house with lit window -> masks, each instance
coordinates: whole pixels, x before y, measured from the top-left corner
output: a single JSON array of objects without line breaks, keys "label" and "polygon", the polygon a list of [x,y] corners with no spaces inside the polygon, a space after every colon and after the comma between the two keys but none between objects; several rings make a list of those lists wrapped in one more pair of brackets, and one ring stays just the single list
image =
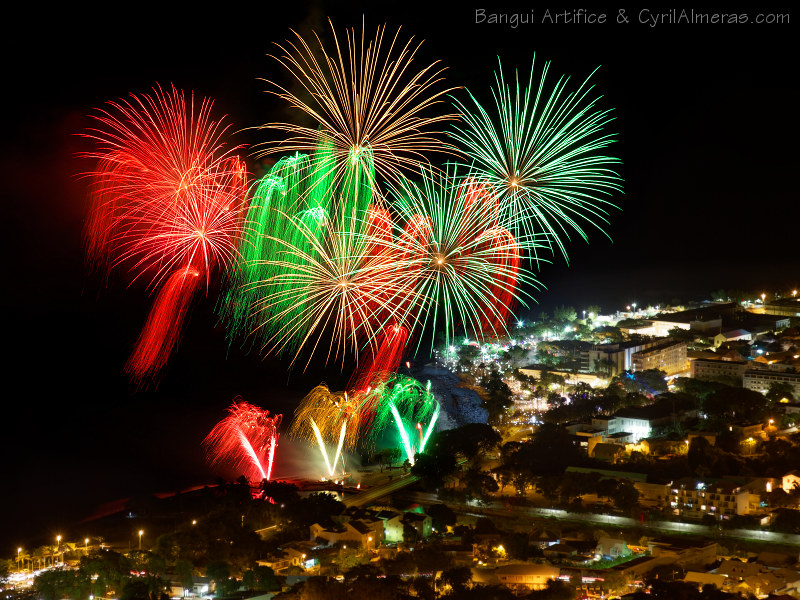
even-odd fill
[{"label": "house with lit window", "polygon": [[622,409],[616,412],[613,419],[608,424],[608,437],[623,432],[630,434],[625,441],[629,443],[637,443],[640,439],[651,437],[653,428],[672,424],[675,418],[670,403],[660,402],[649,406],[639,407],[630,407]]},{"label": "house with lit window", "polygon": [[757,478],[749,480],[733,479],[709,480],[704,481],[692,478],[683,478],[674,482],[669,490],[668,497],[669,507],[675,515],[691,519],[700,519],[707,514],[718,520],[726,520],[735,515],[764,515],[765,525],[768,521],[766,497],[770,492],[780,486],[780,481],[769,478]]}]

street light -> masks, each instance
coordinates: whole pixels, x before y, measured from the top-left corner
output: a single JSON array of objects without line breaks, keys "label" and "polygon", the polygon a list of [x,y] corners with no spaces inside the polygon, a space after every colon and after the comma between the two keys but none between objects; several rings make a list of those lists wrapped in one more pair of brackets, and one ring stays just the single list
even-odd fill
[{"label": "street light", "polygon": [[766,294],[764,293],[761,294],[762,304],[764,303]]},{"label": "street light", "polygon": [[88,545],[89,539],[88,537],[84,539],[85,543],[85,549],[87,556],[88,554]]},{"label": "street light", "polygon": [[144,531],[143,530],[139,530],[138,533],[138,549],[141,550],[141,542]]},{"label": "street light", "polygon": [[18,568],[21,568],[19,567],[20,559],[20,554],[22,550],[22,548],[20,547],[18,547],[17,552],[17,556]]}]

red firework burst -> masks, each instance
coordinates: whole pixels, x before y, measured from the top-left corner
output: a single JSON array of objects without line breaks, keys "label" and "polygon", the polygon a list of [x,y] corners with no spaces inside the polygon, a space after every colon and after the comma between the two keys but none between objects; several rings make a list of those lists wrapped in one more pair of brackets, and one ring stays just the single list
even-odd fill
[{"label": "red firework burst", "polygon": [[125,264],[134,279],[145,277],[152,288],[164,285],[157,297],[146,326],[126,367],[133,380],[139,383],[154,376],[163,367],[179,336],[188,305],[198,287],[196,279],[202,277],[208,291],[211,275],[226,268],[235,261],[246,207],[247,177],[243,162],[231,153],[239,148],[226,149],[222,137],[228,127],[210,119],[212,102],[204,98],[196,109],[193,94],[188,101],[183,92],[172,87],[169,93],[156,86],[151,95],[131,95],[130,99],[113,102],[93,116],[98,125],[86,135],[97,143],[97,151],[84,155],[97,161],[97,170],[87,174],[92,178],[92,205],[85,231],[87,252],[92,265],[104,272]]},{"label": "red firework burst", "polygon": [[270,480],[278,437],[277,429],[281,422],[282,415],[269,416],[269,412],[246,402],[238,396],[228,409],[229,416],[218,423],[204,440],[209,461],[213,465],[224,465],[242,473],[248,480],[255,481]]}]

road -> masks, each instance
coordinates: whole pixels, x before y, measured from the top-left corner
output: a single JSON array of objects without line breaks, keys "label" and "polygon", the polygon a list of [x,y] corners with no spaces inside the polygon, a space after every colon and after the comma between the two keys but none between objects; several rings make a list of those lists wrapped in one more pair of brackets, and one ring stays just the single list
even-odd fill
[{"label": "road", "polygon": [[[793,544],[800,545],[800,535],[758,530],[740,529],[720,529],[716,527],[698,524],[667,521],[651,521],[643,522],[627,517],[597,513],[577,513],[558,509],[531,507],[507,507],[499,503],[493,502],[481,507],[447,502],[451,507],[462,512],[509,518],[518,515],[536,519],[553,518],[566,521],[627,528],[643,526],[652,531],[662,533],[694,534],[714,539],[738,539],[785,544]],[[365,505],[397,491],[418,481],[418,476],[408,474],[344,498],[344,504],[348,507]],[[435,494],[412,492],[411,496],[420,502],[431,503],[441,502]]]},{"label": "road", "polygon": [[407,474],[398,477],[387,482],[362,491],[358,493],[345,498],[343,502],[348,507],[354,506],[358,507],[374,501],[384,496],[386,496],[418,481],[418,476]]},{"label": "road", "polygon": [[[785,544],[800,544],[800,535],[757,530],[739,529],[721,529],[700,524],[665,521],[651,521],[643,522],[627,517],[595,513],[578,513],[557,509],[530,507],[508,507],[494,502],[481,507],[447,502],[449,506],[461,512],[489,516],[512,518],[516,516],[523,516],[535,519],[554,518],[559,520],[603,526],[613,525],[624,528],[645,527],[652,532],[665,533],[692,534],[714,539],[738,539]],[[435,494],[415,492],[411,495],[417,501],[429,503],[441,502]]]}]

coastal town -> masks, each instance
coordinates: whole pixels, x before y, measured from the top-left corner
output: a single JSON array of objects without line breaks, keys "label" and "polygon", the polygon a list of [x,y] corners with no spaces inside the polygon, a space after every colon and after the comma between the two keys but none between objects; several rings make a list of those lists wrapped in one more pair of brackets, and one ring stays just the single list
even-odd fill
[{"label": "coastal town", "polygon": [[349,471],[333,478],[219,482],[173,494],[130,499],[89,520],[70,526],[51,540],[30,540],[2,562],[6,598],[277,598],[281,599],[376,598],[775,598],[800,597],[800,353],[800,299],[792,289],[773,293],[713,293],[710,299],[683,306],[628,306],[606,315],[599,306],[565,307],[512,324],[510,333],[482,345],[468,339],[437,348],[432,359],[407,364],[406,371],[428,384],[443,408],[439,423],[425,449],[410,461],[393,445],[364,449]]}]

